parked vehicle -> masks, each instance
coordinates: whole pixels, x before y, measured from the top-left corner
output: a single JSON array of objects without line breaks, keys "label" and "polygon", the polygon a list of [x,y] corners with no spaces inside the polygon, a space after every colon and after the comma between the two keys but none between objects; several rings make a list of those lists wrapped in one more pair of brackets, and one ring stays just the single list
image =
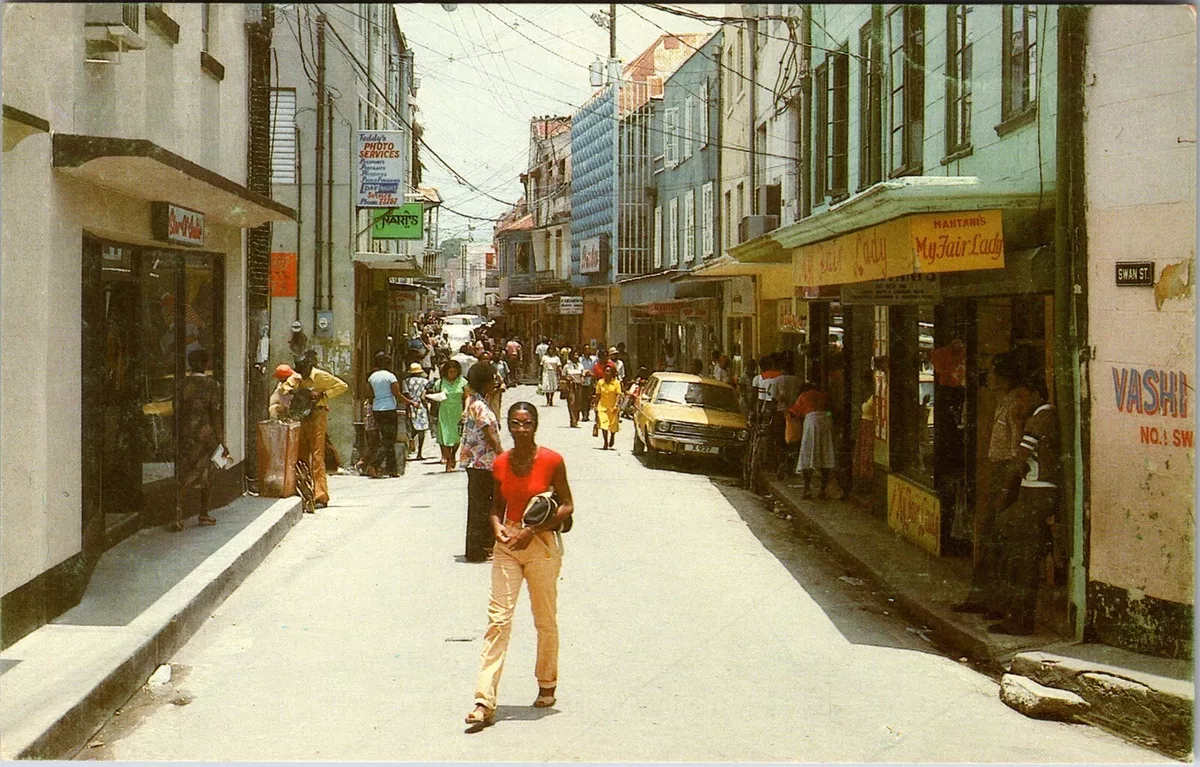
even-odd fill
[{"label": "parked vehicle", "polygon": [[655,465],[662,454],[721,459],[731,464],[739,462],[746,447],[749,434],[747,421],[739,410],[737,394],[733,387],[714,379],[682,373],[655,372],[642,390],[634,409],[634,455],[646,454],[648,465]]}]

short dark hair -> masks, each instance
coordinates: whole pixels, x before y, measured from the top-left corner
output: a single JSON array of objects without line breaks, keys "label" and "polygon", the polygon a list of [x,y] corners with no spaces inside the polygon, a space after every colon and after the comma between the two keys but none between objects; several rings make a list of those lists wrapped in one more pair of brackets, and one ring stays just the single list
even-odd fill
[{"label": "short dark hair", "polygon": [[392,359],[385,351],[379,351],[374,356],[374,365],[376,368],[383,369],[390,367]]},{"label": "short dark hair", "polygon": [[187,356],[187,361],[190,368],[193,372],[204,372],[207,368],[209,360],[209,352],[202,348],[191,351]]},{"label": "short dark hair", "polygon": [[1045,375],[1044,371],[1039,370],[1027,375],[1022,382],[1024,386],[1032,391],[1039,393],[1044,400],[1049,401],[1049,391],[1045,379]]},{"label": "short dark hair", "polygon": [[462,371],[462,367],[459,361],[453,359],[449,359],[444,363],[443,372],[443,377],[452,367],[461,377]]},{"label": "short dark hair", "polygon": [[482,393],[486,385],[494,382],[496,373],[494,366],[488,362],[481,362],[473,364],[466,375],[467,382],[471,389],[477,393]]},{"label": "short dark hair", "polygon": [[507,413],[507,419],[511,420],[514,414],[520,412],[526,412],[530,414],[532,418],[535,431],[538,425],[538,411],[535,405],[527,401],[520,401],[513,404],[509,409]]},{"label": "short dark hair", "polygon": [[996,355],[993,359],[993,368],[996,373],[1002,376],[1012,384],[1016,385],[1021,377],[1021,366],[1015,352],[1005,352]]}]

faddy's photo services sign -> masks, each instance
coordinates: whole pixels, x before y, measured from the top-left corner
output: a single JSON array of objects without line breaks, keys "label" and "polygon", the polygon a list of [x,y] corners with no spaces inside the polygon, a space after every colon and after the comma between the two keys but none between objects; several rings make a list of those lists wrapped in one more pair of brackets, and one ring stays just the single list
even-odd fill
[{"label": "faddy's photo services sign", "polygon": [[358,182],[355,206],[362,208],[385,208],[398,207],[404,203],[405,158],[404,151],[406,135],[403,131],[358,131],[357,136]]}]

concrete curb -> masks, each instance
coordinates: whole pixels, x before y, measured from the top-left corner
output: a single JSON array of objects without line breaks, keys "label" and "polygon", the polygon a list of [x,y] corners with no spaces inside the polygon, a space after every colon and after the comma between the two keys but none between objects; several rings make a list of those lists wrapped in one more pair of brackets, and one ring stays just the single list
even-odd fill
[{"label": "concrete curb", "polygon": [[132,623],[111,668],[103,671],[97,681],[84,683],[71,700],[57,701],[42,712],[41,723],[33,722],[21,731],[9,731],[4,734],[3,759],[70,759],[146,681],[155,668],[165,662],[188,641],[220,603],[225,600],[263,560],[302,516],[299,497],[280,499],[168,591]]},{"label": "concrete curb", "polygon": [[775,499],[789,507],[795,522],[816,535],[861,576],[874,582],[891,596],[898,609],[915,621],[919,621],[933,630],[944,645],[954,653],[987,665],[998,677],[1004,670],[1003,665],[1020,649],[1000,650],[980,639],[962,626],[944,616],[890,575],[889,571],[862,557],[835,534],[810,515],[804,505],[794,502],[787,484],[764,472],[760,477]]}]

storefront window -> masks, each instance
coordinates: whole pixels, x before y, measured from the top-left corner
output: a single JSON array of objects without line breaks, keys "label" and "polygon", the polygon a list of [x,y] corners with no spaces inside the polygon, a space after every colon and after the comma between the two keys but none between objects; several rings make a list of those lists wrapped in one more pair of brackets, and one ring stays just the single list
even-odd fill
[{"label": "storefront window", "polygon": [[143,449],[142,454],[142,483],[146,484],[173,477],[175,456],[174,399],[175,380],[180,368],[177,364],[176,301],[179,278],[175,254],[159,251],[145,251],[142,256],[141,283],[142,328],[141,335],[143,383],[141,397]]},{"label": "storefront window", "polygon": [[916,319],[918,361],[916,418],[910,421],[910,428],[914,429],[911,444],[916,447],[916,460],[909,466],[913,473],[932,484],[934,460],[934,372],[931,355],[934,345],[934,311],[932,305],[917,306]]}]

